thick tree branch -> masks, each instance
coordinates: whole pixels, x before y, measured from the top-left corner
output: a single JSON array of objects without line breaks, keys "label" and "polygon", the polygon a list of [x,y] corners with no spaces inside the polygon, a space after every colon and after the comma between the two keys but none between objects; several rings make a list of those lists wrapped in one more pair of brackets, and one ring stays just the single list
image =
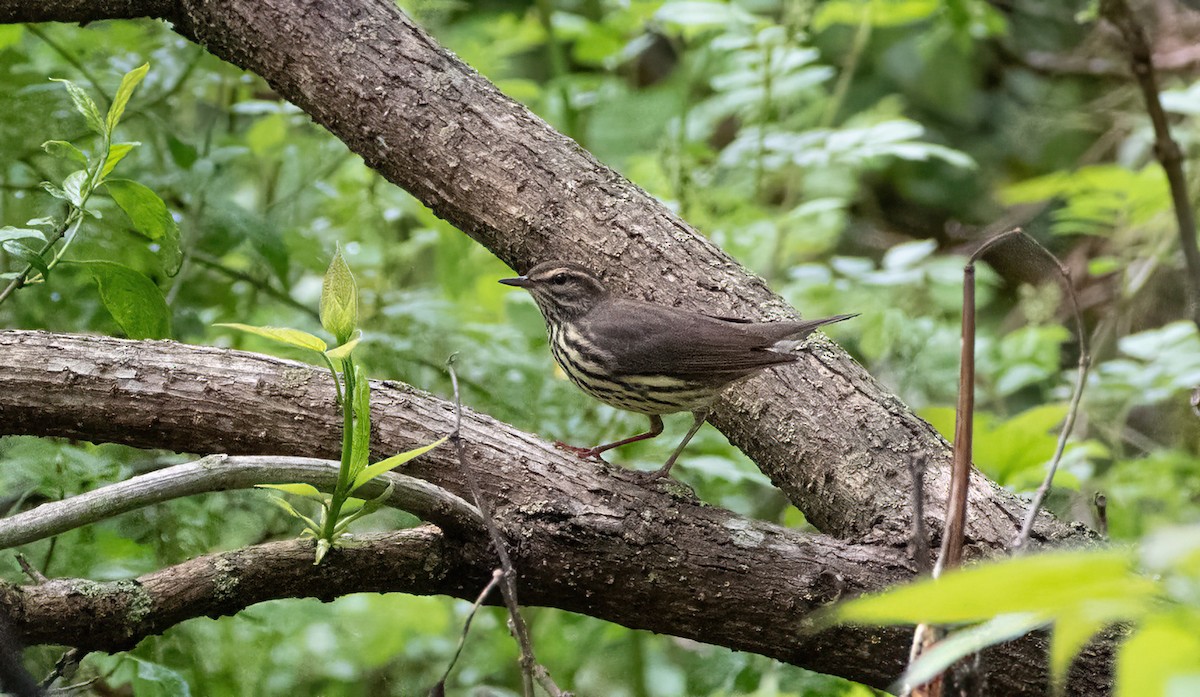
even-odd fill
[{"label": "thick tree branch", "polygon": [[[794,317],[795,311],[662,205],[510,99],[426,35],[387,0],[178,0],[169,12],[160,1],[109,3],[102,12],[76,0],[0,0],[0,21],[84,21],[104,16],[166,16],[178,30],[216,55],[264,77],[283,96],[306,111],[376,169],[520,271],[549,258],[577,259],[598,269],[612,287],[635,296],[727,314],[767,318]],[[822,342],[795,364],[749,380],[730,392],[711,420],[770,477],[819,529],[839,536],[904,545],[911,527],[909,459],[917,456],[927,461],[925,523],[939,538],[949,480],[949,450],[941,436],[888,393],[838,347]],[[971,482],[972,518],[966,530],[968,544],[985,551],[1005,548],[1017,533],[1023,505],[976,473]],[[1034,530],[1036,540],[1060,539],[1077,534],[1043,514]]]},{"label": "thick tree branch", "polygon": [[[848,543],[745,519],[631,481],[624,470],[568,456],[545,442],[481,415],[465,410],[461,432],[470,465],[505,537],[511,541],[523,601],[576,611],[619,623],[758,653],[883,687],[902,670],[906,648],[903,631],[840,629],[813,636],[804,633],[809,612],[839,597],[877,589],[911,577],[915,569],[901,549]],[[333,455],[340,426],[331,383],[321,369],[259,355],[166,342],[145,342],[33,332],[0,332],[0,348],[8,369],[0,373],[0,434],[59,436],[195,452]],[[247,562],[243,584],[233,587],[206,569],[255,558],[255,549],[192,561],[188,572],[160,571],[136,585],[57,581],[55,585],[9,589],[0,602],[13,609],[14,623],[29,639],[115,650],[190,616],[231,612],[267,598],[312,594],[323,599],[354,591],[391,590],[472,597],[487,580],[496,563],[484,543],[467,539],[452,551],[442,544],[411,558],[411,539],[403,536],[398,562],[439,571],[419,578],[394,571],[377,578],[370,565],[390,563],[377,547],[333,557],[334,570],[311,567],[311,550],[302,546],[266,548],[297,556],[263,565]],[[378,458],[422,444],[452,429],[454,406],[401,384],[373,383],[372,450]],[[1002,647],[989,665],[993,683],[1010,695],[1039,694],[1045,689],[1044,646],[1035,638]],[[441,447],[406,465],[407,472],[459,494],[464,488],[455,454]],[[1078,662],[1077,694],[1090,694],[1108,679],[1105,659]],[[146,587],[163,590],[150,606],[133,602]],[[114,592],[85,597],[71,590],[80,584]],[[194,574],[206,590],[166,582]]]}]

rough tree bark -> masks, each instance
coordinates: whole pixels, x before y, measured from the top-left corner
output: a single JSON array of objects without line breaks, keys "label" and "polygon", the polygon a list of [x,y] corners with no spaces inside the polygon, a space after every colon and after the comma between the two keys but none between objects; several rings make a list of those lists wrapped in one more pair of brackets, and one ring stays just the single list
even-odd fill
[{"label": "rough tree bark", "polygon": [[[742,518],[664,489],[641,487],[625,470],[569,456],[534,436],[466,409],[462,428],[470,465],[495,510],[498,525],[512,544],[524,603],[564,608],[622,624],[754,652],[883,688],[903,669],[909,639],[905,631],[844,628],[810,634],[813,611],[838,598],[878,589],[912,576],[915,567],[903,552],[882,544],[856,544]],[[340,422],[330,381],[321,369],[260,355],[166,342],[135,342],[108,338],[14,331],[0,333],[0,349],[10,369],[0,373],[0,433],[57,436],[206,453],[336,456]],[[327,598],[355,590],[447,594],[471,599],[489,576],[494,563],[483,539],[449,539],[428,527],[415,531],[365,538],[313,569],[310,543],[277,543],[195,560],[141,577],[136,584],[65,581],[19,588],[0,586],[0,603],[28,641],[67,643],[111,651],[130,647],[145,636],[188,617],[231,612],[268,598],[310,595]],[[372,451],[380,457],[429,442],[453,429],[454,411],[450,404],[400,383],[372,384]],[[988,683],[1000,695],[1041,695],[1046,691],[1045,642],[1034,636],[995,649],[984,665]],[[412,462],[404,471],[454,492],[464,494],[452,448],[440,448]],[[1107,683],[1110,645],[1101,645],[1076,664],[1070,689],[1074,695],[1100,694]]]},{"label": "rough tree bark", "polygon": [[[557,605],[631,625],[651,628],[754,651],[878,685],[895,675],[905,644],[854,632],[838,633],[831,647],[796,635],[794,619],[834,594],[869,589],[912,572],[900,555],[911,527],[909,460],[927,461],[925,508],[929,529],[939,535],[950,473],[947,443],[835,346],[823,342],[790,366],[750,380],[729,393],[712,419],[827,536],[798,537],[752,522],[753,538],[787,539],[768,554],[791,554],[784,568],[760,559],[749,565],[766,584],[787,582],[788,593],[755,584],[759,595],[733,603],[717,584],[747,585],[746,571],[732,567],[729,575],[702,564],[669,584],[656,574],[623,588],[614,569],[654,544],[656,556],[685,566],[709,551],[744,561],[740,540],[725,527],[733,517],[642,490],[601,467],[569,460],[531,437],[473,416],[472,452],[489,492],[504,504],[505,528],[516,545],[530,602]],[[285,98],[304,109],[373,167],[519,270],[555,256],[588,262],[621,292],[667,303],[759,318],[791,317],[796,312],[661,205],[507,97],[427,36],[387,0],[0,0],[0,23],[158,17],[216,55],[262,76]],[[183,359],[171,344],[119,345],[60,337],[42,341],[43,351],[62,352],[57,376],[41,376],[70,393],[39,392],[36,400],[17,402],[15,384],[1,389],[0,432],[59,435],[202,452],[330,454],[329,395],[304,368],[247,358],[241,373],[216,359],[195,370],[187,363],[215,357],[193,348]],[[1024,504],[977,473],[972,479],[967,537],[977,553],[1004,549],[1019,530]],[[390,452],[429,440],[431,426],[411,431],[410,410],[445,424],[449,407],[404,389],[379,390],[377,439]],[[1016,695],[1043,689],[1042,654],[1004,653],[993,674]],[[1033,537],[1046,541],[1081,539],[1085,534],[1043,514]],[[453,468],[433,456],[416,473],[455,491]],[[1104,683],[1104,661],[1083,662],[1080,695]],[[820,583],[831,563],[844,578],[836,593]],[[4,338],[11,349],[40,340],[16,334]],[[153,394],[157,411],[147,415],[137,404]],[[94,382],[102,386],[81,399],[78,389]],[[46,364],[36,356],[27,365],[33,375]]]}]

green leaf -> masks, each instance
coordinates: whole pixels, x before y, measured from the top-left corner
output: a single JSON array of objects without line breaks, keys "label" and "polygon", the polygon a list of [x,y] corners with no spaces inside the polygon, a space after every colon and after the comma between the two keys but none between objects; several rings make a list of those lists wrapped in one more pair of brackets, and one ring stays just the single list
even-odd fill
[{"label": "green leaf", "polygon": [[130,339],[159,339],[169,337],[171,330],[171,314],[162,292],[157,285],[142,273],[118,263],[97,260],[71,263],[83,266],[89,270],[99,285],[101,301]]},{"label": "green leaf", "polygon": [[134,656],[126,654],[125,659],[133,662],[136,667],[135,675],[132,681],[133,693],[139,697],[190,697],[190,688],[185,678],[179,673],[169,667]]},{"label": "green leaf", "polygon": [[1157,595],[1157,584],[1132,571],[1132,554],[1126,550],[1111,549],[1100,551],[1069,551],[1027,556],[957,570],[935,580],[926,580],[850,601],[833,610],[833,614],[839,622],[883,624],[946,624],[981,621],[1006,613],[1054,613],[1066,610],[1083,612],[1085,616],[1112,616],[1114,607],[1131,617],[1145,611]]},{"label": "green leaf", "polygon": [[323,280],[323,286],[320,304],[320,316],[323,327],[337,338],[339,344],[346,343],[357,327],[358,299],[358,289],[353,276],[339,248],[329,266]]},{"label": "green leaf", "polygon": [[152,190],[137,182],[123,179],[113,179],[105,182],[108,191],[118,205],[126,214],[132,223],[135,230],[151,240],[157,240],[169,235],[179,236],[177,227],[164,202]]},{"label": "green leaf", "polygon": [[390,482],[381,494],[369,500],[353,498],[348,500],[347,505],[354,501],[357,505],[352,508],[348,505],[343,507],[343,513],[350,513],[342,518],[335,528],[335,534],[340,534],[353,522],[374,512],[383,506],[392,495],[395,488],[394,484]]},{"label": "green leaf", "polygon": [[106,178],[114,169],[117,165],[132,149],[140,144],[140,142],[124,142],[111,145],[103,166],[101,172],[101,179]]},{"label": "green leaf", "polygon": [[322,492],[312,485],[305,483],[297,483],[293,484],[266,484],[256,485],[257,488],[275,489],[287,493],[318,501],[324,503],[327,495]]},{"label": "green leaf", "polygon": [[41,231],[28,228],[18,228],[10,226],[0,227],[0,241],[14,240],[19,239],[36,239],[45,242],[46,240],[45,234]]},{"label": "green leaf", "polygon": [[81,208],[84,201],[86,190],[88,187],[89,173],[85,170],[74,171],[64,179],[62,189],[65,194],[68,201],[77,207]]},{"label": "green leaf", "polygon": [[65,86],[76,109],[84,118],[89,128],[98,134],[105,134],[105,125],[100,115],[99,109],[91,98],[84,90],[68,80],[63,79],[51,78],[52,81],[61,83]]},{"label": "green leaf", "polygon": [[893,687],[891,691],[898,693],[907,692],[904,687],[912,688],[929,682],[959,660],[990,646],[1020,637],[1046,624],[1046,616],[1030,613],[1001,615],[981,624],[952,633],[934,644],[913,663]]},{"label": "green leaf", "polygon": [[442,444],[449,439],[447,435],[430,444],[391,456],[362,470],[355,479],[351,490],[352,492],[367,482],[384,473],[402,465]]},{"label": "green leaf", "polygon": [[1070,665],[1074,657],[1090,638],[1096,634],[1107,622],[1110,618],[1100,617],[1087,617],[1075,612],[1061,613],[1055,623],[1051,639],[1049,656],[1051,672],[1052,684],[1060,686],[1064,684]]},{"label": "green leaf", "polygon": [[302,521],[307,529],[314,533],[319,536],[321,528],[315,521],[296,510],[287,500],[277,496],[271,496],[270,499],[273,503],[294,517]]},{"label": "green leaf", "polygon": [[349,357],[351,353],[362,339],[361,334],[349,341],[333,349],[327,350],[326,355],[332,360],[342,360]]},{"label": "green leaf", "polygon": [[[1200,624],[1200,614],[1193,609],[1179,609],[1170,613],[1162,613],[1142,624],[1121,647],[1117,658],[1116,697],[1141,697],[1145,695],[1166,695],[1168,687],[1174,680],[1190,674],[1200,673],[1200,637],[1195,630]],[[1189,694],[1178,690],[1175,694]]]},{"label": "green leaf", "polygon": [[150,64],[146,63],[125,74],[115,94],[107,115],[105,125],[110,134],[118,123],[135,88],[142,81],[149,69]]},{"label": "green leaf", "polygon": [[370,391],[369,382],[363,369],[355,364],[354,395],[353,403],[354,419],[351,446],[352,447],[351,462],[349,473],[352,481],[366,468],[369,462],[370,450]]},{"label": "green leaf", "polygon": [[64,159],[73,160],[86,166],[88,163],[87,155],[74,145],[68,142],[59,140],[48,140],[42,144],[42,148],[51,156]]},{"label": "green leaf", "polygon": [[36,251],[15,240],[6,240],[0,244],[5,251],[9,252],[19,260],[30,266],[43,276],[44,279],[48,278],[50,269],[45,259]]},{"label": "green leaf", "polygon": [[237,323],[218,323],[213,326],[226,327],[253,334],[284,344],[304,349],[320,352],[324,352],[327,347],[326,343],[318,337],[303,331],[289,328],[265,327],[258,327]]}]

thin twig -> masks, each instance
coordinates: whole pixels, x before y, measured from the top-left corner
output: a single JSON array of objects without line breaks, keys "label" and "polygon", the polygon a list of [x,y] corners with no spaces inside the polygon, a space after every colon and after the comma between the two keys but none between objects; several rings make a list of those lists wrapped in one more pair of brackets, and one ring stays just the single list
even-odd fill
[{"label": "thin twig", "polygon": [[52,49],[66,62],[76,69],[101,97],[106,110],[108,107],[108,99],[104,88],[96,76],[92,74],[85,63],[80,60],[36,24],[29,23],[22,25],[25,29],[48,45]]},{"label": "thin twig", "polygon": [[467,464],[465,448],[461,435],[462,408],[457,376],[453,366],[453,354],[447,362],[447,367],[452,383],[455,408],[455,427],[450,437],[455,449],[461,474],[472,494],[503,570],[502,596],[509,613],[511,628],[520,648],[524,695],[533,697],[533,682],[535,678],[544,690],[554,697],[571,697],[570,693],[561,691],[553,681],[545,668],[536,662],[527,626],[521,614],[517,597],[516,574],[504,538],[495,524],[490,504],[484,497],[477,481]]},{"label": "thin twig", "polygon": [[932,574],[936,579],[948,568],[960,566],[964,544],[972,450],[975,372],[975,263],[973,257],[964,268],[962,332],[960,355],[960,372],[953,447],[953,460],[951,477],[941,549]]},{"label": "thin twig", "polygon": [[1068,409],[1049,468],[1030,505],[1020,532],[1013,544],[1015,551],[1023,548],[1029,541],[1035,519],[1048,494],[1054,477],[1075,424],[1091,361],[1081,309],[1069,269],[1046,248],[1034,239],[1021,233],[1027,239],[1031,241],[1040,252],[1052,261],[1059,273],[1064,290],[1070,302],[1078,339],[1078,358],[1076,379]]},{"label": "thin twig", "polygon": [[200,252],[191,252],[189,258],[204,266],[221,273],[233,279],[247,282],[255,288],[319,321],[319,313],[310,306],[295,299],[286,292],[275,287],[268,281],[256,277],[252,274],[229,267],[216,258]]},{"label": "thin twig", "polygon": [[1185,262],[1191,319],[1200,329],[1200,249],[1198,245],[1194,212],[1189,199],[1181,149],[1171,135],[1167,116],[1160,99],[1152,54],[1143,28],[1125,0],[1101,0],[1100,15],[1116,26],[1127,44],[1131,69],[1141,91],[1155,134],[1155,154],[1166,174],[1170,190]]},{"label": "thin twig", "polygon": [[[913,515],[912,538],[910,542],[911,552],[919,575],[924,576],[932,572],[928,531],[924,518],[924,479],[927,463],[925,455],[919,453],[910,457],[909,461],[910,475],[912,483],[912,503]],[[938,639],[937,630],[932,625],[920,624],[915,628],[909,656],[909,666]],[[931,691],[940,692],[941,686],[939,677],[935,682],[919,687],[906,686],[901,695],[905,697],[916,694],[927,694]]]},{"label": "thin twig", "polygon": [[[0,520],[0,550],[49,537],[142,507],[200,493],[252,487],[259,484],[308,483],[329,493],[336,486],[338,462],[298,457],[216,455],[135,477],[63,500],[46,503],[31,510]],[[450,532],[473,535],[480,531],[480,513],[475,507],[453,494],[430,483],[390,471],[365,484],[358,490],[365,499],[380,495],[390,483],[395,488],[385,505],[405,510]]]},{"label": "thin twig", "polygon": [[24,572],[36,586],[47,582],[48,578],[39,570],[30,564],[24,554],[17,553],[16,558],[18,564]]},{"label": "thin twig", "polygon": [[[49,689],[58,679],[70,679],[76,672],[82,660],[90,652],[74,648],[64,652],[56,663],[54,668],[43,680],[41,684],[43,689]],[[83,685],[89,685],[100,678],[96,677],[84,682]],[[65,691],[60,688],[55,694],[61,694]]]},{"label": "thin twig", "polygon": [[930,573],[932,569],[930,554],[929,534],[924,518],[924,479],[927,467],[927,461],[925,453],[918,453],[911,456],[909,460],[910,474],[912,485],[912,501],[913,517],[911,547],[917,570],[919,575],[925,575]]},{"label": "thin twig", "polygon": [[472,621],[481,606],[500,583],[503,576],[503,569],[495,569],[491,579],[473,604],[464,622],[456,650],[441,678],[430,694],[444,694],[445,684],[452,670],[460,656],[464,647]]}]

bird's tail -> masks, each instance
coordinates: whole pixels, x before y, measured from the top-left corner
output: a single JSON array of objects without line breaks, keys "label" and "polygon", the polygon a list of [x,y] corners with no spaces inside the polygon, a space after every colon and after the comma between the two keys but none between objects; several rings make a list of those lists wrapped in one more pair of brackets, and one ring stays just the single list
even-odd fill
[{"label": "bird's tail", "polygon": [[773,342],[771,348],[775,351],[787,352],[794,350],[800,346],[805,339],[821,326],[846,320],[858,316],[858,313],[838,315],[820,319],[773,323],[763,323],[754,326],[766,329],[772,333],[764,337]]},{"label": "bird's tail", "polygon": [[818,328],[825,325],[840,322],[858,316],[859,312],[850,314],[842,314],[824,318],[812,320],[805,320],[793,322],[794,328],[782,339],[799,340],[805,338]]}]

